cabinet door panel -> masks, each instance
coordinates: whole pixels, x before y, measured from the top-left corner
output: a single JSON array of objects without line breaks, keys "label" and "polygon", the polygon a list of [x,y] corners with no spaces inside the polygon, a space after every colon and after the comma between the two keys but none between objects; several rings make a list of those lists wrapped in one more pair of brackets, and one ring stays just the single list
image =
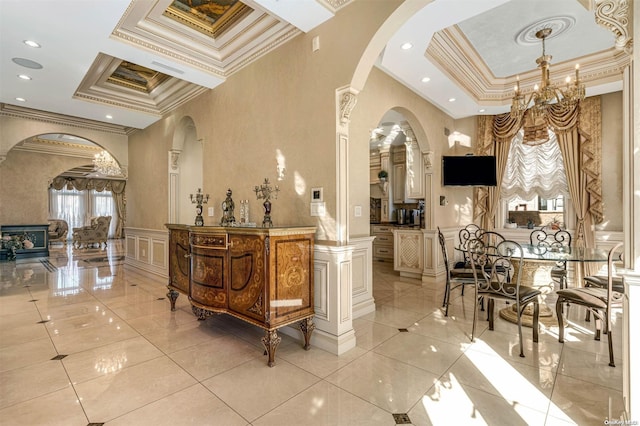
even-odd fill
[{"label": "cabinet door panel", "polygon": [[170,234],[169,251],[169,258],[170,284],[178,290],[187,294],[189,291],[190,269],[189,262],[189,230],[172,230]]},{"label": "cabinet door panel", "polygon": [[231,310],[243,316],[252,318],[259,321],[264,321],[265,315],[265,276],[264,272],[265,266],[265,248],[264,237],[258,236],[231,236],[230,259],[230,273],[229,306]]},{"label": "cabinet door panel", "polygon": [[285,322],[290,318],[307,313],[313,313],[312,267],[312,243],[309,238],[299,239],[288,238],[272,240],[272,252],[270,298],[271,324],[274,326],[281,322]]},{"label": "cabinet door panel", "polygon": [[218,250],[200,248],[194,247],[191,256],[191,266],[192,274],[191,278],[190,295],[191,299],[196,302],[211,308],[225,308],[227,305],[226,290],[224,286],[225,272],[225,252]]}]

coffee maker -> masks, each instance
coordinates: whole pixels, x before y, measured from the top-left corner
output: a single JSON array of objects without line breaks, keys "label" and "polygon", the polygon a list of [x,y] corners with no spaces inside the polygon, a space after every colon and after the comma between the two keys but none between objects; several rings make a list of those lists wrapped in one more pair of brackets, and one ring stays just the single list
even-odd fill
[{"label": "coffee maker", "polygon": [[397,208],[396,211],[397,225],[402,225],[406,224],[407,220],[407,213],[406,209],[402,208]]}]

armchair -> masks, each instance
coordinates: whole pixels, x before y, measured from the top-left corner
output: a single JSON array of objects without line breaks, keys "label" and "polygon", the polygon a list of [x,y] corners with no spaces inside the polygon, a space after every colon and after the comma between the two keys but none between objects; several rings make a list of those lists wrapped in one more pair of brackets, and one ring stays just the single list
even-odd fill
[{"label": "armchair", "polygon": [[66,221],[61,219],[49,219],[48,238],[49,244],[56,242],[63,242],[65,246],[67,243],[68,225]]},{"label": "armchair", "polygon": [[72,238],[74,247],[78,248],[87,247],[90,245],[98,243],[99,247],[104,243],[106,249],[109,228],[111,219],[111,216],[100,216],[96,218],[92,218],[90,226],[88,226],[77,228],[73,228]]}]

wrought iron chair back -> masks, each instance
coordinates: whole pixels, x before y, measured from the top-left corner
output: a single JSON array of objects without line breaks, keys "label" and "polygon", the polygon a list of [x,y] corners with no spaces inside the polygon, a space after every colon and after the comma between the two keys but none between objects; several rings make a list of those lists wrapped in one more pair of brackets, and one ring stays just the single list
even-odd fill
[{"label": "wrought iron chair back", "polygon": [[[568,231],[564,230],[560,230],[553,232],[546,232],[548,231],[545,227],[532,231],[530,235],[530,244],[536,246],[542,250],[554,251],[561,252],[571,247],[572,237]],[[551,272],[552,279],[558,283],[560,289],[567,288],[567,261],[557,261],[555,267]]]},{"label": "wrought iron chair back", "polygon": [[[489,329],[493,331],[493,315],[495,299],[513,301],[515,305],[518,319],[518,325],[520,344],[520,356],[524,358],[522,335],[522,315],[526,307],[530,304],[534,305],[533,320],[533,341],[538,342],[538,329],[539,307],[538,298],[540,290],[526,286],[521,286],[521,274],[514,274],[515,270],[521,270],[523,261],[523,250],[520,244],[514,241],[504,239],[500,234],[487,232],[479,238],[468,241],[468,252],[475,281],[476,300],[488,298],[489,312]],[[477,318],[477,309],[475,309],[471,339],[473,340],[475,333]]]},{"label": "wrought iron chair back", "polygon": [[464,295],[464,285],[474,285],[475,281],[473,276],[473,272],[468,268],[460,267],[452,269],[449,262],[448,252],[445,238],[439,227],[437,227],[438,233],[438,238],[441,249],[446,273],[445,292],[443,302],[443,306],[445,309],[445,316],[448,316],[449,303],[450,299],[451,291],[458,287],[462,287],[462,295]]}]

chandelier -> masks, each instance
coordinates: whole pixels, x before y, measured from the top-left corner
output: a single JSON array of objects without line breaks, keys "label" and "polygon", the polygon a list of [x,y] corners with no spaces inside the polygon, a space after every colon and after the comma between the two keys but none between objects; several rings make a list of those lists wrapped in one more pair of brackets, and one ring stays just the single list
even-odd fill
[{"label": "chandelier", "polygon": [[122,171],[118,164],[115,160],[107,151],[104,150],[94,156],[93,163],[97,172],[103,175],[108,176],[113,176],[122,175]]},{"label": "chandelier", "polygon": [[585,98],[585,87],[581,82],[579,76],[579,65],[576,63],[575,72],[575,78],[572,83],[570,75],[565,79],[566,87],[563,89],[551,84],[549,67],[552,56],[545,53],[545,40],[552,32],[552,28],[544,28],[536,32],[535,37],[542,40],[542,55],[535,60],[541,71],[541,82],[539,87],[536,83],[533,93],[527,98],[521,91],[518,77],[515,88],[515,95],[512,100],[511,115],[520,119],[528,109],[530,117],[532,123],[540,123],[548,107],[553,104],[557,104],[564,111],[568,111],[574,108],[580,102]]}]

